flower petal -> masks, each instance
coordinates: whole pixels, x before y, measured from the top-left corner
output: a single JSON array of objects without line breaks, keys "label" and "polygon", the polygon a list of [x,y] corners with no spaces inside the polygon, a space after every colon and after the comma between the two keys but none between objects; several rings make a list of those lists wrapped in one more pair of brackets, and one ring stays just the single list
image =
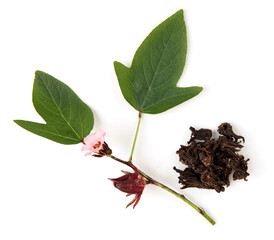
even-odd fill
[{"label": "flower petal", "polygon": [[95,143],[97,138],[96,137],[95,133],[94,133],[92,134],[91,134],[84,138],[84,143],[87,145],[92,145],[90,144]]},{"label": "flower petal", "polygon": [[91,151],[89,152],[88,152],[84,155],[86,156],[90,155],[94,152]]},{"label": "flower petal", "polygon": [[103,130],[99,129],[97,131],[91,134],[90,134],[83,139],[84,145],[81,150],[83,151],[86,150],[90,150],[90,152],[85,155],[89,155],[93,153],[98,153],[103,147],[104,142],[104,138],[106,134]]},{"label": "flower petal", "polygon": [[81,151],[88,150],[90,150],[90,146],[85,144],[84,144],[81,149]]}]

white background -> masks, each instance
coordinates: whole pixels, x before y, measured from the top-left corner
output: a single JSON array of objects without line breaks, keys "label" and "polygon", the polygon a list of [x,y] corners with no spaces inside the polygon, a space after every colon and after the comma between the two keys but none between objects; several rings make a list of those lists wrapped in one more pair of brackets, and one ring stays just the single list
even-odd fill
[{"label": "white background", "polygon": [[[274,27],[273,0],[236,0],[222,1],[218,0],[122,1],[57,1],[14,1],[10,0],[0,2],[0,40],[1,120],[0,185],[0,240],[7,240],[113,239],[247,239],[264,236],[273,237],[273,161],[273,99]],[[80,145],[67,146],[55,143],[25,131],[12,122],[13,118],[42,122],[32,105],[31,96],[35,70],[43,70],[69,85],[93,110],[95,117],[95,129],[102,128],[107,132],[106,140],[117,157],[128,159],[137,123],[137,113],[122,97],[113,67],[113,61],[117,60],[129,66],[136,49],[149,32],[161,22],[181,8],[184,9],[188,35],[188,51],[187,62],[179,86],[199,85],[204,87],[203,92],[191,100],[161,114],[143,116],[134,156],[134,163],[151,176],[180,192],[177,175],[172,169],[174,165],[183,169],[175,153],[180,144],[185,144],[190,135],[189,126],[217,129],[218,124],[227,121],[233,125],[236,133],[246,136],[246,143],[242,153],[250,160],[248,181],[236,181],[224,192],[219,194],[212,190],[189,189],[182,191],[187,197],[205,210],[217,223],[213,227],[195,211],[181,200],[157,187],[147,186],[137,207],[133,210],[125,207],[132,197],[125,198],[125,194],[116,189],[108,179],[121,176],[120,170],[130,170],[110,159],[85,157]]]}]

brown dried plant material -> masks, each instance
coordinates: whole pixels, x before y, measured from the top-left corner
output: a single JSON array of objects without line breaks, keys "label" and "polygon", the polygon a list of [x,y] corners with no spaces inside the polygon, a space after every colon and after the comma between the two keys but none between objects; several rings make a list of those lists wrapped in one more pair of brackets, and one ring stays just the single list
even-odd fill
[{"label": "brown dried plant material", "polygon": [[212,131],[209,129],[203,129],[197,130],[190,126],[191,136],[187,146],[181,145],[180,149],[176,152],[179,156],[179,161],[188,166],[183,171],[174,167],[174,170],[179,173],[179,183],[183,185],[182,189],[192,187],[208,189],[215,189],[218,193],[225,190],[224,186],[229,186],[230,184],[229,176],[233,171],[233,180],[246,179],[249,174],[247,171],[248,167],[247,164],[248,158],[246,161],[243,156],[238,153],[244,145],[240,143],[245,141],[244,137],[237,135],[233,132],[232,127],[229,123],[224,123],[219,126],[217,131],[220,135],[218,139],[212,139]]}]

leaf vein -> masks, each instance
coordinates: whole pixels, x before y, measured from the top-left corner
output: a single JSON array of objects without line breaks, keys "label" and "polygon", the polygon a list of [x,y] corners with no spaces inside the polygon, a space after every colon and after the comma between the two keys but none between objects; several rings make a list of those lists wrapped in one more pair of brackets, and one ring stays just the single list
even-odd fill
[{"label": "leaf vein", "polygon": [[[47,85],[45,83],[42,77],[41,79],[48,92],[52,99],[52,100],[55,104],[61,115],[64,119],[68,126],[69,126],[79,139],[80,141],[81,139],[81,138],[75,130],[70,124],[61,111],[60,107],[59,107],[54,98],[49,90]],[[54,85],[56,89],[57,89],[55,85]],[[60,97],[60,94],[59,95]]]},{"label": "leaf vein", "polygon": [[158,101],[157,101],[150,105],[145,108],[147,109],[154,106],[155,104],[156,106],[159,102],[169,100],[167,99],[173,98],[184,95],[190,95],[194,92],[196,91],[194,90],[186,94],[178,94],[174,95],[164,98],[163,98]]},{"label": "leaf vein", "polygon": [[67,136],[58,134],[50,131],[41,129],[33,128],[33,129],[43,132],[49,133],[53,135],[58,136],[63,138],[68,139],[79,141],[79,139],[68,137]]},{"label": "leaf vein", "polygon": [[175,23],[171,32],[168,40],[165,46],[163,51],[159,62],[151,82],[149,86],[149,88],[147,92],[142,105],[141,108],[142,109],[146,101],[148,96],[151,89],[151,87],[154,81],[155,80],[159,70],[160,65],[163,59],[164,54],[167,48],[167,46],[174,32],[174,30],[176,25]]}]

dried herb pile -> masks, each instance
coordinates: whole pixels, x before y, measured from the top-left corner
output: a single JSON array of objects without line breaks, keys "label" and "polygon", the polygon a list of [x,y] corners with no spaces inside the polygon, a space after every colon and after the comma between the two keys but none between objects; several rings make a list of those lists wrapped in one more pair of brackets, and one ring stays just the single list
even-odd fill
[{"label": "dried herb pile", "polygon": [[247,171],[247,162],[249,159],[245,160],[243,155],[240,155],[239,152],[243,146],[241,143],[245,141],[244,137],[237,135],[233,132],[232,127],[229,123],[224,123],[219,126],[217,131],[221,135],[216,139],[212,138],[212,131],[209,129],[203,129],[197,130],[191,126],[190,129],[192,133],[187,146],[181,145],[180,149],[177,152],[180,162],[188,166],[183,171],[174,167],[174,170],[180,174],[179,179],[179,183],[183,185],[182,189],[192,187],[208,189],[215,189],[218,193],[225,190],[224,186],[229,186],[230,184],[229,176],[233,173],[233,180],[246,179],[249,174]]}]

